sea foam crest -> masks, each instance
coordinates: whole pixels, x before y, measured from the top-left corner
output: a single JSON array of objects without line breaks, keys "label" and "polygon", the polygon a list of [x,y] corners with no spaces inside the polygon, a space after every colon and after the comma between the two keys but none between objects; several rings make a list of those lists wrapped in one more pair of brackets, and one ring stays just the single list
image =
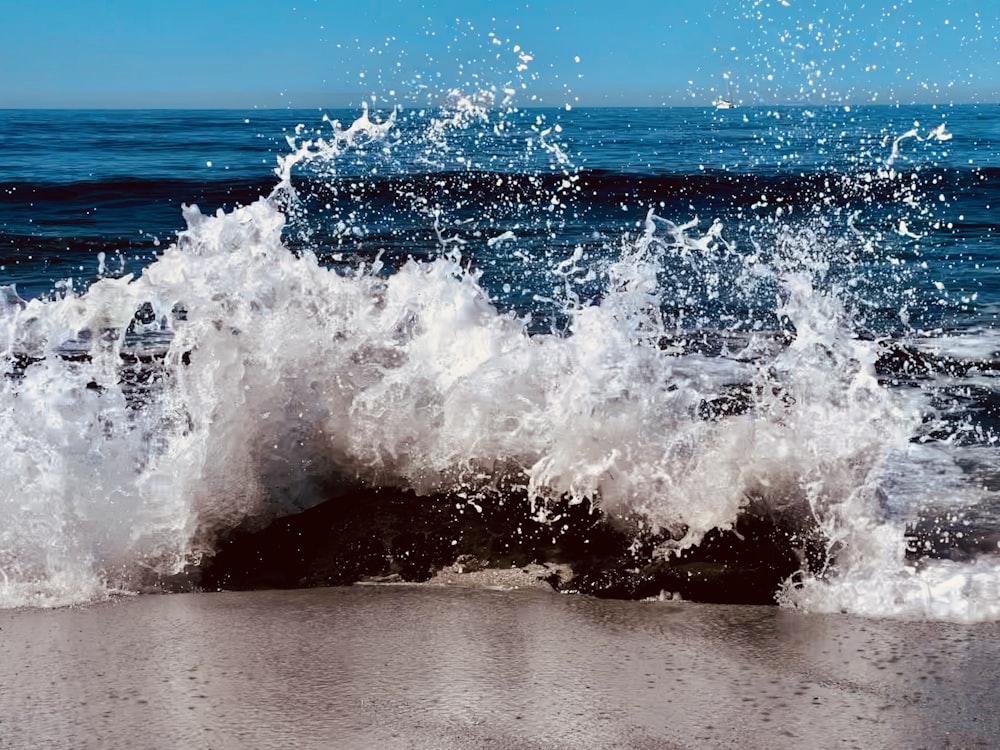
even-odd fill
[{"label": "sea foam crest", "polygon": [[[830,570],[788,582],[783,601],[806,609],[975,619],[999,616],[983,598],[997,587],[997,570],[943,564],[912,568],[903,561],[902,528],[884,515],[884,486],[921,418],[914,404],[880,384],[874,373],[877,342],[857,338],[847,287],[836,283],[829,229],[779,227],[750,254],[726,240],[722,222],[676,224],[649,213],[642,233],[622,240],[612,261],[591,268],[579,247],[553,266],[551,279],[565,288],[567,333],[530,334],[527,320],[499,308],[454,244],[441,237],[442,253],[431,261],[405,261],[389,274],[379,258],[336,270],[320,262],[311,246],[292,252],[283,236],[296,168],[333,169],[346,148],[392,149],[393,116],[374,124],[365,112],[348,129],[334,123],[332,138],[295,137],[277,169],[280,185],[268,199],[206,217],[195,205],[183,209],[187,228],[138,278],[102,279],[84,293],[47,301],[12,299],[0,309],[0,340],[10,373],[0,384],[3,475],[21,478],[0,488],[0,605],[55,604],[84,600],[174,573],[210,553],[217,533],[252,518],[263,520],[322,502],[339,483],[358,481],[411,488],[420,494],[479,488],[504,473],[523,483],[542,514],[550,497],[597,503],[611,515],[642,514],[654,525],[677,530],[663,554],[697,543],[711,528],[729,528],[747,507],[823,530],[834,564]],[[773,319],[784,331],[742,331],[711,355],[690,343],[714,332],[685,327],[698,317],[693,295],[711,300],[734,280],[756,298],[765,289],[774,294]],[[704,405],[737,389],[746,408],[705,418]],[[597,278],[603,289],[596,298],[576,294],[575,278]],[[121,364],[135,357],[134,376],[123,377]]]}]

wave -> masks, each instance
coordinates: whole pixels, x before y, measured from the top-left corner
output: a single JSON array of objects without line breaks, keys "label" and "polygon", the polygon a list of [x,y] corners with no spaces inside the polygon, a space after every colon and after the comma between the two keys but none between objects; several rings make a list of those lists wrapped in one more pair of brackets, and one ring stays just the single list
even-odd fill
[{"label": "wave", "polygon": [[[604,244],[603,258],[586,258],[584,248],[561,249],[534,288],[549,288],[566,324],[546,331],[535,327],[530,313],[503,306],[463,251],[466,244],[435,222],[436,253],[386,264],[378,253],[335,264],[320,261],[322,246],[298,230],[314,202],[347,186],[365,210],[385,213],[379,203],[434,195],[453,204],[501,192],[516,211],[543,211],[576,183],[604,195],[648,179],[593,172],[572,181],[559,168],[495,185],[500,176],[464,173],[338,181],[318,179],[317,170],[354,140],[341,138],[319,146],[310,140],[278,166],[283,179],[267,196],[210,216],[186,206],[186,229],[137,275],[98,279],[83,292],[50,299],[8,299],[0,311],[0,343],[6,370],[1,389],[2,476],[15,478],[0,489],[0,602],[5,606],[56,605],[139,588],[204,563],[232,530],[352,497],[344,487],[399,489],[413,498],[450,497],[474,508],[504,489],[541,524],[560,524],[560,506],[596,506],[612,520],[639,519],[662,534],[652,556],[683,555],[719,531],[739,529],[739,519],[752,507],[795,529],[817,529],[827,563],[788,577],[778,598],[789,607],[883,615],[995,620],[999,570],[947,560],[907,561],[907,524],[945,490],[964,508],[981,502],[983,490],[962,480],[965,458],[990,446],[988,435],[957,457],[947,436],[933,433],[948,405],[933,403],[932,377],[940,354],[887,356],[884,337],[859,335],[864,286],[847,282],[872,270],[852,261],[836,228],[782,224],[755,253],[724,241],[721,225],[675,224],[649,211],[640,229]],[[698,316],[699,300],[743,294],[767,301],[770,325],[710,326]],[[363,117],[354,132],[377,144],[382,133]],[[679,189],[666,178],[656,189]]]},{"label": "wave", "polygon": [[[651,170],[643,172],[600,169],[572,169],[569,184],[564,170],[541,171],[457,169],[389,174],[336,174],[298,180],[297,188],[301,195],[326,200],[346,197],[373,202],[372,208],[399,207],[430,198],[461,194],[477,205],[530,202],[562,193],[577,195],[582,203],[598,209],[620,209],[624,202],[644,209],[663,202],[690,203],[697,208],[717,208],[728,212],[764,203],[809,206],[819,201],[828,207],[858,201],[876,204],[892,204],[903,189],[925,195],[931,187],[937,192],[988,195],[1000,192],[1000,169],[991,167],[922,169],[911,173],[891,173],[879,169],[846,175],[831,168],[782,170],[765,165],[732,171],[707,169],[679,173]],[[124,176],[63,182],[56,180],[0,183],[11,207],[51,203],[70,215],[81,206],[105,206],[109,208],[166,201],[175,206],[187,201],[219,206],[246,205],[274,190],[273,178],[264,174],[258,179],[224,176],[192,180]]]},{"label": "wave", "polygon": [[0,192],[6,193],[8,202],[12,205],[50,203],[72,210],[76,205],[120,205],[126,203],[146,204],[163,200],[174,200],[177,206],[183,200],[191,200],[196,197],[214,205],[221,205],[229,201],[247,203],[269,193],[273,186],[273,180],[262,179],[258,182],[235,181],[231,178],[191,180],[123,176],[109,178],[65,181],[51,180],[0,183]]}]

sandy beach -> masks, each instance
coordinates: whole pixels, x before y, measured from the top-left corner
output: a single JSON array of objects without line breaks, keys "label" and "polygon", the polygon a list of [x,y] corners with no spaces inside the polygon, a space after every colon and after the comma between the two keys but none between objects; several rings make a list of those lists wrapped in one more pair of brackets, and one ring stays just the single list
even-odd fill
[{"label": "sandy beach", "polygon": [[389,585],[305,590],[136,596],[75,609],[0,611],[0,748],[492,748],[997,748],[1000,624],[965,626],[801,614],[772,607],[713,606],[678,602],[621,602],[555,594],[540,589],[490,590],[452,586]]}]

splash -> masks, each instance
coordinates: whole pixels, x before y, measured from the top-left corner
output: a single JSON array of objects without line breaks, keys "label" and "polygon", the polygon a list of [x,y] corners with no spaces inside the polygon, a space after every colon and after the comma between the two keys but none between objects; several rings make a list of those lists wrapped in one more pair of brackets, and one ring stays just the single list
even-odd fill
[{"label": "splash", "polygon": [[[504,480],[523,486],[541,519],[550,502],[594,503],[611,516],[641,516],[666,535],[658,554],[675,555],[752,509],[797,529],[818,529],[826,543],[825,566],[787,582],[783,602],[803,609],[975,619],[997,617],[985,595],[999,580],[993,568],[906,562],[903,519],[887,508],[907,471],[925,458],[912,443],[927,427],[928,405],[919,397],[889,387],[877,371],[885,341],[858,334],[871,297],[857,279],[891,263],[880,255],[878,244],[854,225],[856,212],[798,219],[782,206],[758,205],[748,244],[732,238],[726,221],[676,223],[649,210],[641,229],[595,247],[550,245],[530,259],[524,237],[553,240],[581,198],[579,174],[559,141],[561,127],[540,115],[495,109],[491,96],[455,93],[428,118],[371,117],[366,107],[349,127],[325,117],[320,131],[298,127],[275,171],[279,182],[269,196],[230,211],[204,215],[195,205],[183,209],[187,229],[136,277],[101,278],[83,293],[27,302],[9,290],[0,309],[0,339],[7,375],[0,386],[3,475],[19,479],[0,488],[0,605],[58,605],[142,588],[204,559],[221,531],[313,507],[353,483],[474,496]],[[433,251],[342,255],[344,238],[365,236],[381,218],[368,206],[367,177],[384,173],[401,178],[395,197],[432,238]],[[862,201],[881,183],[924,222],[913,185],[893,167],[907,133],[895,139],[883,171],[853,178]],[[488,259],[538,273],[529,310],[517,309],[486,279]],[[484,175],[499,188],[522,187],[499,201],[497,215],[469,215],[462,198]],[[317,208],[343,191],[360,207],[331,217]],[[413,164],[429,175],[430,194],[411,178]],[[541,327],[537,320],[554,308],[560,322]],[[408,228],[391,233],[406,244]],[[817,206],[837,190],[826,186]],[[943,125],[927,137],[943,140]]]}]

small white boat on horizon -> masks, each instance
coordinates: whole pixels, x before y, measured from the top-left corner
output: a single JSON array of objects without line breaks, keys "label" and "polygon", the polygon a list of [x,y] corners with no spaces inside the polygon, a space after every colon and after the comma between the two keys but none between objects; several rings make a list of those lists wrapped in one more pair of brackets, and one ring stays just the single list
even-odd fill
[{"label": "small white boat on horizon", "polygon": [[732,96],[732,80],[730,72],[724,72],[722,75],[726,85],[726,96],[719,95],[713,102],[713,106],[717,109],[734,109],[736,106]]}]

